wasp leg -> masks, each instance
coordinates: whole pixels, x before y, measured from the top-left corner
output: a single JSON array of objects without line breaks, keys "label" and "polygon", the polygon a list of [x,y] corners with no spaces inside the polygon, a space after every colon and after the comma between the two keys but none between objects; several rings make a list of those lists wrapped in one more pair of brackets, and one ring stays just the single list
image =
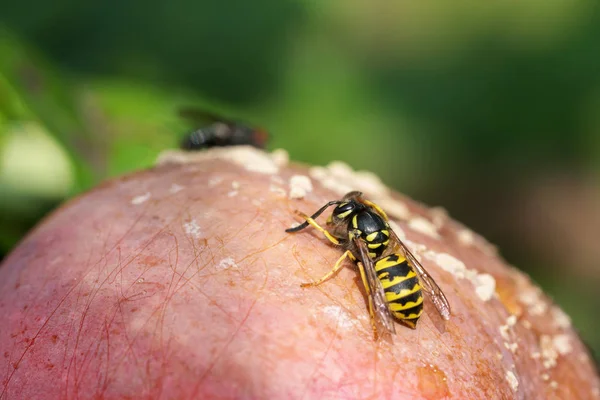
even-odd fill
[{"label": "wasp leg", "polygon": [[349,256],[351,255],[350,251],[348,250],[339,258],[332,269],[322,277],[316,281],[307,283],[302,283],[301,286],[302,287],[318,286],[319,285],[330,278],[332,276],[338,271],[342,268],[343,261]]},{"label": "wasp leg", "polygon": [[323,233],[326,238],[335,245],[340,245],[340,242],[326,230],[319,225],[314,219],[305,214],[301,212],[297,211],[296,213],[300,216],[306,220],[306,222],[322,233]]},{"label": "wasp leg", "polygon": [[368,301],[369,311],[372,329],[373,329],[375,339],[379,338],[378,337],[378,333],[375,318],[373,299],[371,295],[371,290],[365,273],[363,264],[361,262],[357,262],[363,284],[367,295]]}]

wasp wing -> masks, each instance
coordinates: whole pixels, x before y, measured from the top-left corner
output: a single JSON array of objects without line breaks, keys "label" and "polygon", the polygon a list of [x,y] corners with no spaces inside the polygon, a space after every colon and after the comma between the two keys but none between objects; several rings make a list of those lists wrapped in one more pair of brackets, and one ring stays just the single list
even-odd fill
[{"label": "wasp wing", "polygon": [[416,258],[408,248],[399,238],[395,232],[389,227],[390,236],[398,245],[406,258],[415,269],[419,276],[423,288],[429,295],[436,308],[443,319],[448,320],[451,315],[451,309],[448,300],[441,289],[418,260]]},{"label": "wasp wing", "polygon": [[[358,238],[354,238],[354,243],[359,251],[360,257],[358,261],[362,266],[366,279],[366,283],[369,287],[364,288],[371,299],[373,304],[373,310],[375,317],[376,323],[381,326],[389,333],[395,334],[395,326],[389,310],[384,290],[379,280],[376,275],[373,259],[369,257],[365,242]],[[358,268],[362,268],[360,264]]]}]

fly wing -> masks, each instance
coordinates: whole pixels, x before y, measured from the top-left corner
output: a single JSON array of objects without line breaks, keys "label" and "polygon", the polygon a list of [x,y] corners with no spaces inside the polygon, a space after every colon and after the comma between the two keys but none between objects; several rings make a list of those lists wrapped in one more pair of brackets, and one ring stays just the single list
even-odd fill
[{"label": "fly wing", "polygon": [[199,108],[191,107],[183,107],[178,110],[179,116],[192,122],[196,124],[211,124],[216,122],[231,123],[231,121],[217,114],[210,111]]},{"label": "fly wing", "polygon": [[397,243],[406,258],[415,269],[419,276],[421,283],[423,289],[427,292],[440,315],[446,320],[449,320],[451,313],[450,305],[446,297],[441,289],[435,281],[402,241],[399,238],[395,232],[390,228],[389,230],[391,238]]},{"label": "fly wing", "polygon": [[393,319],[389,310],[384,290],[378,278],[377,278],[374,266],[373,259],[369,257],[365,242],[357,238],[354,238],[354,243],[358,250],[360,255],[359,264],[359,268],[363,268],[366,279],[366,284],[369,285],[365,289],[373,304],[373,310],[377,324],[389,333],[395,334],[395,327]]}]

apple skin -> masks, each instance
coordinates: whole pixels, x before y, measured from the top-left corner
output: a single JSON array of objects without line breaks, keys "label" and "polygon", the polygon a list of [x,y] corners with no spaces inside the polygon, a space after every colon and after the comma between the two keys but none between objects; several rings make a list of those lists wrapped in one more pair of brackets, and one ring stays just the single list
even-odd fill
[{"label": "apple skin", "polygon": [[[430,302],[415,331],[398,324],[394,336],[379,340],[373,338],[363,288],[352,263],[319,287],[301,289],[299,284],[316,279],[328,271],[342,253],[312,228],[291,235],[284,231],[298,221],[294,209],[311,213],[327,201],[342,197],[322,171],[280,161],[275,171],[262,171],[226,156],[227,149],[192,157],[180,155],[150,170],[112,180],[62,206],[32,231],[0,266],[0,399],[311,399],[395,398],[400,399],[587,399],[598,397],[599,379],[586,350],[564,314],[519,271],[506,265],[484,240],[442,214],[390,191],[390,200],[406,206],[410,216],[406,221],[390,215],[452,304],[452,319],[443,322]],[[290,199],[292,175],[311,175],[314,188],[299,198]],[[246,148],[255,157],[269,159],[269,154]]]}]

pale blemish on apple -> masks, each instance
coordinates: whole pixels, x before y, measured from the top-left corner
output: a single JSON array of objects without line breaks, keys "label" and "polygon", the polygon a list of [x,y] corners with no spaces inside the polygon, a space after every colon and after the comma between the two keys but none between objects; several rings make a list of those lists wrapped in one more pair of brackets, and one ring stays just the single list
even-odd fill
[{"label": "pale blemish on apple", "polygon": [[517,377],[514,372],[510,371],[507,371],[505,377],[510,386],[514,393],[518,390],[519,382]]},{"label": "pale blemish on apple", "polygon": [[287,191],[282,187],[275,184],[271,183],[269,187],[269,191],[276,194],[279,197],[287,197]]},{"label": "pale blemish on apple", "polygon": [[134,197],[131,201],[131,204],[134,205],[139,205],[144,203],[150,199],[151,198],[151,194],[150,192],[146,192],[145,194]]},{"label": "pale blemish on apple", "polygon": [[281,176],[277,175],[271,175],[270,180],[274,183],[279,185],[283,185],[285,182],[285,181]]},{"label": "pale blemish on apple", "polygon": [[190,236],[195,238],[199,238],[201,235],[201,229],[199,225],[195,219],[192,219],[192,220],[183,224],[183,228],[185,233]]},{"label": "pale blemish on apple", "polygon": [[342,307],[335,305],[327,305],[320,310],[336,323],[338,327],[348,330],[354,328],[356,324],[356,320],[345,311]]},{"label": "pale blemish on apple", "polygon": [[219,184],[223,181],[223,177],[219,176],[214,176],[216,177],[211,177],[208,182],[208,186],[211,187],[213,187]]},{"label": "pale blemish on apple", "polygon": [[232,257],[227,257],[223,259],[216,265],[215,269],[218,271],[221,271],[233,268],[237,270],[238,266],[235,261]]},{"label": "pale blemish on apple", "polygon": [[168,193],[175,194],[179,192],[184,189],[184,187],[175,183],[173,183],[170,188]]},{"label": "pale blemish on apple", "polygon": [[230,197],[234,197],[238,195],[238,190],[240,187],[240,186],[239,182],[235,181],[233,181],[232,180],[231,185],[232,190],[227,193],[227,196]]}]

